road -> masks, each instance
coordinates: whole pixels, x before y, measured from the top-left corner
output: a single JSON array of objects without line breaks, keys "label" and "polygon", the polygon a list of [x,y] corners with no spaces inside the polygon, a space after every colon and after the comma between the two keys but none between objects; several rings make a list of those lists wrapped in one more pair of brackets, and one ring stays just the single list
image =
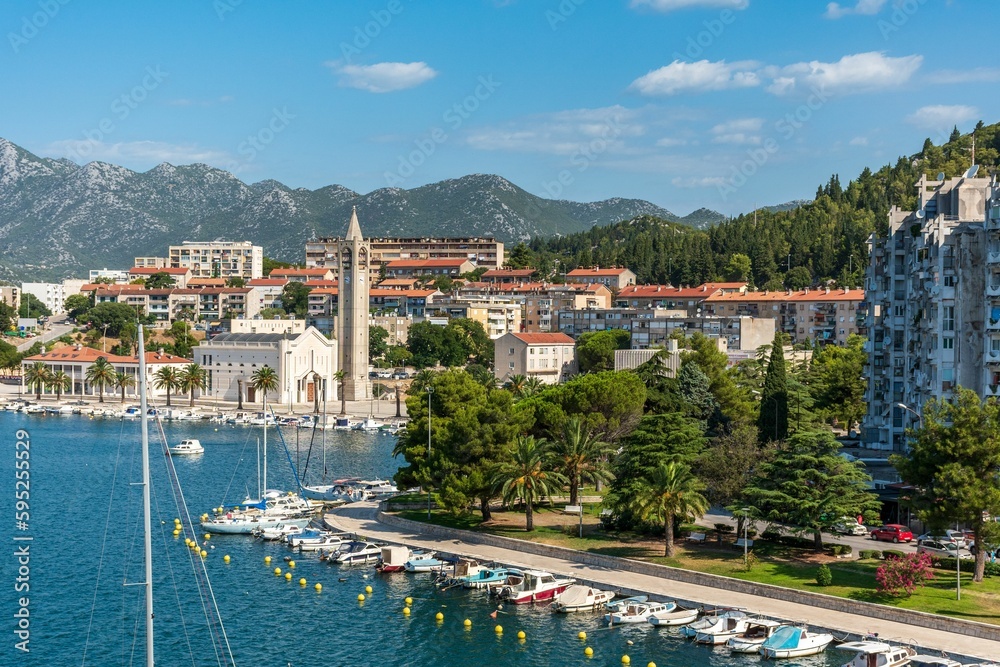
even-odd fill
[{"label": "road", "polygon": [[26,352],[36,342],[44,343],[58,338],[63,335],[70,333],[75,326],[74,324],[68,322],[65,315],[57,315],[50,318],[48,328],[39,336],[29,339],[24,342],[17,345],[18,352]]}]

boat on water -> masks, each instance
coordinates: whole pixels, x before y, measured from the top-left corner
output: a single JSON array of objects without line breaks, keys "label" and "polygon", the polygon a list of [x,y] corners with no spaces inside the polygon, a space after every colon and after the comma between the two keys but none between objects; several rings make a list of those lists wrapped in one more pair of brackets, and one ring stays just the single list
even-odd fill
[{"label": "boat on water", "polygon": [[412,573],[435,572],[439,571],[445,567],[445,561],[437,557],[435,553],[431,552],[429,553],[412,555],[404,564],[404,569],[408,572]]},{"label": "boat on water", "polygon": [[402,546],[384,546],[381,550],[380,558],[376,565],[377,571],[387,573],[403,571],[406,563],[411,559],[413,553],[408,547]]},{"label": "boat on water", "polygon": [[293,521],[278,523],[272,527],[260,527],[252,531],[252,535],[260,539],[267,541],[283,541],[290,536],[302,533],[304,529],[304,525]]},{"label": "boat on water", "polygon": [[499,597],[514,604],[523,604],[554,599],[576,581],[570,578],[557,578],[549,572],[525,569],[516,574],[510,574],[506,583],[498,592]]},{"label": "boat on water", "polygon": [[912,648],[906,647],[892,646],[886,643],[877,641],[859,641],[846,643],[836,646],[838,650],[852,651],[856,653],[853,659],[842,667],[903,667],[911,663],[911,659],[916,653]]},{"label": "boat on water", "polygon": [[371,416],[364,418],[361,422],[354,424],[351,428],[358,431],[369,431],[373,432],[384,428],[385,424],[375,419]]},{"label": "boat on water", "polygon": [[766,658],[793,658],[813,655],[823,652],[833,640],[833,635],[826,633],[816,633],[802,627],[791,625],[782,625],[760,646],[759,653]]},{"label": "boat on water", "polygon": [[648,602],[648,595],[640,595],[609,601],[604,606],[605,610],[611,612],[618,611],[624,608],[628,604],[637,602],[640,603]]},{"label": "boat on water", "polygon": [[461,578],[461,584],[463,588],[472,589],[488,589],[502,585],[506,583],[509,576],[516,571],[507,568],[499,567],[494,568],[485,568],[478,572]]},{"label": "boat on water", "polygon": [[611,591],[605,591],[584,585],[572,585],[556,597],[552,606],[553,611],[564,613],[580,611],[592,611],[602,606],[607,602],[614,598],[615,593]]},{"label": "boat on water", "polygon": [[682,627],[681,632],[682,636],[689,638],[693,638],[701,631],[710,627],[718,622],[719,618],[743,618],[747,616],[744,611],[736,609],[721,609],[704,616],[698,620]]},{"label": "boat on water", "polygon": [[676,604],[673,602],[664,603],[650,602],[634,602],[626,605],[620,610],[606,613],[603,619],[613,625],[647,623],[649,618],[655,613],[667,612],[676,609]]},{"label": "boat on water", "polygon": [[139,419],[142,415],[142,411],[140,407],[134,406],[127,406],[121,415],[123,419]]},{"label": "boat on water", "polygon": [[343,537],[329,533],[321,533],[320,535],[312,537],[293,536],[289,538],[289,546],[294,549],[295,548],[302,552],[308,552],[319,551],[323,549],[335,549],[342,545],[345,541]]},{"label": "boat on water", "polygon": [[692,623],[698,618],[699,612],[697,609],[689,609],[678,607],[670,611],[664,611],[651,614],[647,620],[652,625],[659,627],[670,627],[683,626]]},{"label": "boat on water", "polygon": [[352,565],[370,563],[376,562],[381,555],[381,545],[360,541],[351,541],[341,545],[335,553],[328,558],[329,561],[344,565]]},{"label": "boat on water", "polygon": [[730,618],[720,618],[712,625],[697,632],[694,638],[695,643],[712,645],[723,644],[727,642],[730,638],[743,633],[746,631],[752,619],[748,618]]},{"label": "boat on water", "polygon": [[766,619],[752,619],[743,632],[731,637],[726,641],[726,645],[732,653],[748,653],[753,654],[758,653],[760,645],[770,637],[781,624],[780,622]]},{"label": "boat on water", "polygon": [[184,439],[177,445],[168,448],[168,452],[172,455],[195,455],[204,453],[204,448],[198,439]]}]

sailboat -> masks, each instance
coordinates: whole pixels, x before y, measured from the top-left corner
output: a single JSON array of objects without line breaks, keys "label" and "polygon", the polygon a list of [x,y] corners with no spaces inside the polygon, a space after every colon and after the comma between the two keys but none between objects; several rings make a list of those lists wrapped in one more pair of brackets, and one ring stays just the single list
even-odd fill
[{"label": "sailboat", "polygon": [[[308,499],[325,502],[330,502],[343,501],[345,491],[342,483],[335,483],[323,485],[302,485],[302,496]],[[324,477],[326,473],[326,430],[328,423],[326,409],[326,400],[324,395],[323,405],[322,422],[322,439],[323,465]]]},{"label": "sailboat", "polygon": [[[313,509],[309,501],[293,493],[267,489],[267,437],[269,420],[265,419],[261,423],[263,430],[263,448],[262,497],[255,499],[248,498],[236,506],[222,509],[213,516],[206,516],[200,526],[210,533],[227,534],[249,534],[275,528],[278,524],[293,525],[303,528],[310,522]],[[263,397],[264,413],[267,415],[266,392]]]}]

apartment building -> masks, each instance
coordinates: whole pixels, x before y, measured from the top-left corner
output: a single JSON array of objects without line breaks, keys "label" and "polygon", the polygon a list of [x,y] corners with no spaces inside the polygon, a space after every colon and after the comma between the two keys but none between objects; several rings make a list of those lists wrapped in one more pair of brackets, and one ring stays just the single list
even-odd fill
[{"label": "apartment building", "polygon": [[867,376],[869,380],[867,399],[869,408],[860,434],[865,447],[901,452],[906,450],[906,428],[916,426],[924,405],[930,398],[949,399],[958,385],[977,391],[981,397],[1000,396],[1000,189],[994,179],[976,177],[975,166],[962,177],[929,179],[923,175],[916,185],[920,204],[917,211],[890,210],[887,237],[870,237],[870,262],[866,278],[866,291],[870,304],[867,316],[869,331]]},{"label": "apartment building", "polygon": [[443,297],[435,299],[432,306],[428,308],[428,317],[432,319],[437,318],[457,319],[466,318],[480,323],[491,339],[496,339],[508,333],[521,331],[521,305],[513,300],[499,298],[475,299],[460,297]]},{"label": "apartment building", "polygon": [[335,279],[335,272],[326,268],[274,268],[269,275],[269,279],[278,279],[287,281],[304,282],[316,280],[322,280],[331,281]]},{"label": "apartment building", "polygon": [[515,375],[521,375],[529,378],[535,377],[545,384],[556,384],[579,372],[576,356],[575,342],[571,337],[560,333],[508,333],[496,339],[494,343],[494,374],[498,381],[505,382]]},{"label": "apartment building", "polygon": [[425,276],[446,276],[452,278],[457,278],[474,270],[476,266],[467,259],[457,258],[453,259],[401,260],[395,260],[385,264],[386,276],[393,279],[410,279]]},{"label": "apartment building", "polygon": [[289,280],[274,278],[259,278],[247,281],[246,286],[254,289],[258,297],[260,310],[267,308],[281,308],[281,294]]},{"label": "apartment building", "polygon": [[32,294],[54,314],[60,314],[64,312],[64,303],[67,296],[65,286],[61,283],[23,283],[20,288],[22,300],[25,294]]},{"label": "apartment building", "polygon": [[631,334],[631,349],[667,348],[672,341],[671,337],[680,334],[688,337],[698,332],[709,338],[724,341],[727,352],[755,352],[759,347],[771,344],[774,338],[776,321],[772,318],[764,317],[735,316],[731,317],[696,317],[655,316],[635,318],[629,321],[627,329]]},{"label": "apartment building", "polygon": [[0,288],[0,301],[13,308],[17,311],[20,309],[21,301],[21,290],[18,286],[8,285],[2,285]]},{"label": "apartment building", "polygon": [[[469,261],[479,268],[498,269],[504,264],[504,244],[492,237],[469,237],[465,238],[374,238],[369,240],[371,253],[370,268],[372,280],[376,281],[383,269],[383,265],[396,260],[415,260],[460,259]],[[329,268],[336,274],[339,270],[337,251],[338,238],[323,238],[305,243],[306,268]]]},{"label": "apartment building", "polygon": [[95,283],[99,281],[110,281],[114,283],[125,283],[129,282],[129,271],[125,270],[102,268],[104,269],[91,269],[88,273],[88,283]]},{"label": "apartment building", "polygon": [[631,270],[621,267],[613,267],[607,268],[596,267],[592,268],[579,268],[569,271],[566,275],[567,282],[592,284],[596,283],[603,284],[616,293],[630,285],[634,285],[636,281],[636,276]]},{"label": "apartment building", "polygon": [[180,245],[173,245],[168,248],[168,266],[174,268],[182,267],[190,269],[192,277],[220,277],[224,278],[237,277],[247,280],[261,278],[263,274],[263,247],[254,245],[249,241],[217,241],[203,242],[185,241]]},{"label": "apartment building", "polygon": [[684,311],[691,316],[697,315],[697,310],[705,299],[716,294],[746,294],[748,285],[744,282],[733,282],[729,283],[705,283],[696,287],[675,287],[667,285],[632,285],[622,288],[615,297],[615,306],[622,308],[655,308]]},{"label": "apartment building", "polygon": [[137,312],[154,316],[158,322],[168,323],[180,319],[198,319],[210,321],[234,318],[253,318],[260,313],[260,300],[254,288],[175,288],[147,289],[140,285],[116,285],[97,284],[85,285],[81,292],[94,297],[95,303],[123,303],[135,308]]},{"label": "apartment building", "polygon": [[481,277],[482,282],[497,284],[514,284],[531,282],[531,278],[535,272],[535,269],[527,268],[525,269],[492,269],[485,272]]},{"label": "apartment building", "polygon": [[154,268],[144,267],[132,267],[127,274],[127,282],[139,280],[147,280],[153,275],[162,273],[168,275],[173,281],[173,286],[179,288],[184,288],[188,286],[188,281],[192,279],[192,275],[189,268],[177,267]]}]

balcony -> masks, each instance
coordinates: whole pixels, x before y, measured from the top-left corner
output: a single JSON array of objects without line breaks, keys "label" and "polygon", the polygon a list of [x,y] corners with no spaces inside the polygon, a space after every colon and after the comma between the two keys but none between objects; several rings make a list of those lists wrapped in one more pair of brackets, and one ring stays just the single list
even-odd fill
[{"label": "balcony", "polygon": [[989,282],[987,283],[986,290],[987,296],[1000,296],[1000,274],[991,274]]},{"label": "balcony", "polygon": [[1000,263],[1000,243],[992,243],[988,246],[987,253],[987,263]]}]

